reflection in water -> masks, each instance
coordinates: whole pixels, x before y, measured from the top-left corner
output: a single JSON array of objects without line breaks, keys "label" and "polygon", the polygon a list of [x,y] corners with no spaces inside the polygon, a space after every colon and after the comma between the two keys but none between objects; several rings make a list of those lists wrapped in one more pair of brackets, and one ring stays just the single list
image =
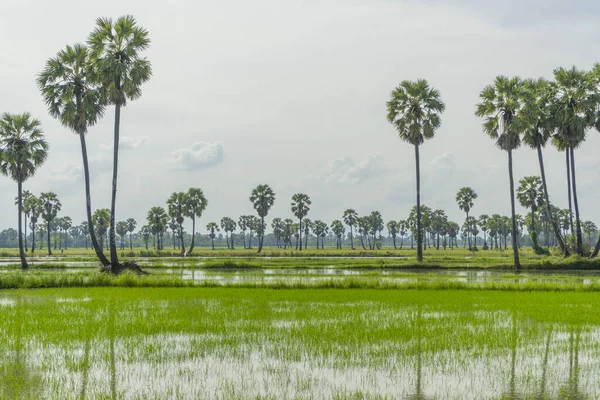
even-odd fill
[{"label": "reflection in water", "polygon": [[27,349],[22,339],[23,335],[22,323],[18,320],[6,330],[10,332],[5,339],[14,342],[14,348],[10,351],[5,352],[0,360],[0,399],[33,399],[38,398],[39,390],[41,386],[41,373],[32,365],[28,365],[27,360]]},{"label": "reflection in water", "polygon": [[581,327],[571,328],[569,339],[569,376],[566,384],[560,390],[560,399],[578,400],[588,398],[580,391],[579,384],[580,367],[579,366],[579,353],[581,333]]}]

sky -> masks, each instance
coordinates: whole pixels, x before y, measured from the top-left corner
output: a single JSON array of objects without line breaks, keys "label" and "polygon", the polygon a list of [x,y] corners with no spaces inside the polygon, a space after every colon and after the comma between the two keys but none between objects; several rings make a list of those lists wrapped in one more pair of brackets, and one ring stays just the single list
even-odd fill
[{"label": "sky", "polygon": [[[167,0],[160,2],[129,0],[90,2],[72,0],[3,0],[0,18],[0,112],[22,113],[27,110],[40,120],[51,147],[48,162],[23,187],[33,192],[55,191],[63,203],[62,215],[70,215],[76,224],[86,218],[79,139],[48,115],[35,81],[46,60],[70,43],[84,42],[99,16],[116,18],[130,13],[150,32],[151,46],[143,55],[152,62],[153,76],[143,87],[143,96],[122,110],[117,219],[135,218],[141,227],[150,206],[165,206],[169,194],[193,187],[202,188],[210,204],[197,225],[202,231],[207,222],[254,213],[248,198],[253,187],[267,182],[276,192],[276,202],[269,216],[291,217],[291,196],[300,191],[313,199],[308,218],[330,222],[352,207],[362,215],[378,209],[386,221],[405,219],[415,202],[414,148],[401,140],[386,119],[386,103],[392,90],[401,80],[427,79],[440,93],[447,106],[437,135],[421,147],[422,204],[445,210],[450,219],[460,222],[465,218],[454,199],[459,187],[471,186],[478,194],[472,214],[510,214],[507,157],[482,130],[474,111],[481,89],[499,75],[550,78],[556,66],[589,68],[600,59],[594,50],[600,37],[600,4],[594,1],[508,0],[501,2],[469,0],[253,0]],[[93,209],[110,207],[113,110],[108,108],[106,115],[87,135],[91,164]],[[600,223],[600,156],[600,132],[590,131],[584,147],[575,153],[581,217]],[[544,152],[551,200],[561,208],[567,207],[565,155],[549,147]],[[0,230],[17,224],[15,201],[17,184],[0,176]],[[522,147],[514,155],[515,179],[540,174],[535,151]]]}]

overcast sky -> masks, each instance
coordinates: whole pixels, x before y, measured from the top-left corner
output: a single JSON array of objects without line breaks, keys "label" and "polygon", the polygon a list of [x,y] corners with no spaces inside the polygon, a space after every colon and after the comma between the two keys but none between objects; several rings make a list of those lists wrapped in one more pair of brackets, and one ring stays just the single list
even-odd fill
[{"label": "overcast sky", "polygon": [[[202,187],[210,203],[199,225],[252,212],[248,196],[255,185],[268,182],[278,195],[270,216],[290,217],[291,194],[302,191],[313,199],[309,217],[330,222],[351,206],[361,214],[380,209],[385,220],[406,218],[415,200],[413,148],[400,140],[386,118],[385,104],[392,89],[402,80],[424,78],[439,90],[447,106],[438,135],[421,147],[423,204],[444,209],[453,221],[465,219],[454,200],[460,186],[472,186],[479,195],[472,212],[510,214],[506,155],[481,130],[481,120],[473,115],[480,90],[499,74],[549,78],[557,66],[589,68],[600,59],[595,51],[600,37],[600,5],[597,1],[507,0],[500,2],[468,0],[254,0],[177,1],[107,0],[100,2],[69,0],[2,0],[0,19],[0,112],[18,113],[28,111],[41,120],[51,146],[50,157],[39,173],[23,186],[32,192],[55,191],[63,202],[63,213],[79,223],[85,215],[80,148],[78,138],[49,116],[34,81],[47,59],[66,45],[85,41],[97,17],[131,14],[150,32],[151,47],[145,54],[152,63],[154,76],[143,88],[143,96],[123,109],[117,220],[135,217],[141,227],[150,206],[163,206],[172,192]],[[110,194],[113,109],[87,134],[92,173],[93,208],[109,208]],[[584,147],[576,153],[581,218],[600,222],[600,156],[600,132],[590,131]],[[545,152],[551,199],[560,207],[567,207],[564,154],[548,148]],[[0,227],[16,226],[16,183],[0,176]],[[515,153],[515,179],[539,173],[535,152],[525,147]]]}]

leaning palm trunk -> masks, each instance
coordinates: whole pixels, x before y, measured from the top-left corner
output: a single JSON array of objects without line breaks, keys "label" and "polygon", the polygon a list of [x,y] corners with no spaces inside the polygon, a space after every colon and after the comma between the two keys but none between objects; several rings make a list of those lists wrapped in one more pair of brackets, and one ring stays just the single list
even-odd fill
[{"label": "leaning palm trunk", "polygon": [[568,198],[569,216],[570,228],[571,234],[575,232],[574,228],[573,217],[572,201],[571,178],[571,168],[570,161],[569,148],[565,149],[566,159],[567,176],[568,192]]},{"label": "leaning palm trunk", "polygon": [[23,245],[22,222],[22,211],[23,207],[22,200],[22,183],[19,179],[18,184],[18,231],[19,251],[21,262],[22,269],[27,269],[28,265],[25,257],[25,253]]},{"label": "leaning palm trunk", "polygon": [[[544,165],[542,152],[541,145],[538,144],[537,149],[543,189],[544,191],[545,200],[548,216],[551,222],[554,232],[557,241],[566,258],[569,254],[568,249],[565,245],[564,241],[557,223],[554,218],[551,208],[545,174],[545,169]],[[545,241],[548,246],[548,235],[546,235]]]},{"label": "leaning palm trunk", "polygon": [[180,241],[181,251],[180,255],[183,257],[184,257],[186,253],[184,243],[183,230],[182,223],[179,223],[179,231]]},{"label": "leaning palm trunk", "polygon": [[110,263],[104,254],[103,249],[99,244],[97,240],[92,220],[92,213],[91,200],[90,187],[89,168],[87,150],[84,131],[80,131],[79,135],[83,160],[84,174],[86,198],[86,212],[88,228],[92,245],[96,254],[103,266],[108,266]]},{"label": "leaning palm trunk", "polygon": [[415,144],[415,156],[416,172],[417,210],[417,261],[422,263],[423,259],[422,237],[421,226],[421,220],[420,197],[420,173],[419,150],[419,146]]},{"label": "leaning palm trunk", "polygon": [[263,245],[264,231],[264,217],[261,217],[261,230],[262,232],[260,236],[259,235],[259,240],[258,249],[257,253],[261,253]]},{"label": "leaning palm trunk", "polygon": [[191,255],[194,248],[195,242],[195,214],[193,214],[192,217],[192,237],[190,246],[187,253],[187,257]]},{"label": "leaning palm trunk", "polygon": [[598,240],[597,242],[594,250],[592,254],[591,253],[591,258],[595,258],[598,254],[600,251],[600,235],[598,236]]},{"label": "leaning palm trunk", "polygon": [[[118,167],[119,139],[120,117],[120,112],[121,106],[118,102],[115,106],[114,140],[113,163],[113,177],[112,184],[111,205],[110,220],[109,235],[111,272],[114,274],[118,273],[119,269],[118,254],[116,245],[115,224],[116,200],[117,187]],[[119,92],[121,89],[120,81],[117,77],[116,83],[116,87]]]},{"label": "leaning palm trunk", "polygon": [[511,206],[512,228],[512,232],[511,236],[513,249],[514,265],[517,270],[520,270],[521,267],[519,257],[519,252],[517,240],[518,240],[517,231],[516,215],[515,204],[515,196],[513,172],[512,150],[508,150],[508,160],[509,176],[510,186]]},{"label": "leaning palm trunk", "polygon": [[572,185],[573,203],[575,211],[576,231],[576,246],[578,255],[583,255],[583,243],[580,218],[579,211],[577,194],[576,181],[575,167],[574,160],[574,152],[573,147],[569,147],[570,156]]}]

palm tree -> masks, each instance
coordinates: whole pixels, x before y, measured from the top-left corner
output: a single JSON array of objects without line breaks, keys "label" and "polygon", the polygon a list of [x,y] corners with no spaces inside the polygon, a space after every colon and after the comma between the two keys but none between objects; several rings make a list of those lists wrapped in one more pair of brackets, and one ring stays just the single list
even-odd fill
[{"label": "palm tree", "polygon": [[[72,219],[68,216],[64,216],[66,217],[62,217],[59,226],[60,230],[62,230],[65,235],[66,236],[66,232],[67,234],[69,229],[72,225]],[[67,241],[67,237],[65,237],[64,242],[64,249],[67,249],[68,244]]]},{"label": "palm tree", "polygon": [[480,94],[481,103],[477,104],[475,115],[484,118],[483,131],[496,141],[496,145],[508,153],[508,165],[512,223],[512,241],[514,265],[517,270],[521,268],[519,257],[517,238],[517,226],[515,216],[515,196],[512,153],[520,146],[521,140],[520,134],[523,130],[524,124],[521,120],[523,96],[524,92],[521,79],[517,77],[510,78],[503,76],[497,76],[493,85],[486,86]]},{"label": "palm tree", "polygon": [[116,233],[120,236],[121,240],[121,244],[120,248],[124,250],[124,238],[128,231],[128,223],[125,221],[118,221],[117,224],[116,229]]},{"label": "palm tree", "polygon": [[404,248],[403,247],[403,243],[404,237],[407,233],[408,227],[408,222],[405,220],[399,220],[397,224],[398,228],[398,232],[400,235],[401,240],[400,245],[400,249]]},{"label": "palm tree", "polygon": [[358,218],[358,215],[355,210],[351,209],[348,209],[344,211],[343,215],[343,219],[344,223],[350,227],[350,232],[351,250],[355,250],[354,246],[353,235],[353,227],[356,223]]},{"label": "palm tree", "polygon": [[147,251],[149,246],[148,247],[149,239],[151,234],[151,230],[149,225],[143,225],[140,230],[140,234],[145,244],[145,247]]},{"label": "palm tree", "polygon": [[218,232],[220,230],[218,226],[215,222],[211,222],[207,224],[206,229],[210,232],[209,235],[212,241],[212,250],[214,250],[214,240],[216,236],[215,231]]},{"label": "palm tree", "polygon": [[190,188],[187,193],[187,202],[186,206],[184,210],[184,215],[192,219],[192,240],[187,255],[191,255],[195,244],[195,226],[196,218],[200,218],[205,210],[208,204],[208,202],[202,190],[198,188]]},{"label": "palm tree", "polygon": [[[308,247],[308,241],[310,230],[314,230],[314,224],[312,220],[308,218],[303,219],[304,229],[304,233],[305,235],[304,244],[306,250]],[[318,237],[317,235],[317,250],[318,248]]]},{"label": "palm tree", "polygon": [[280,243],[284,230],[282,219],[278,217],[277,217],[272,220],[271,224],[272,230],[273,228],[273,233],[276,239],[276,244],[279,249],[281,247]]},{"label": "palm tree", "polygon": [[488,250],[487,237],[487,229],[488,231],[487,225],[490,218],[487,214],[483,214],[479,216],[478,221],[477,221],[483,232],[484,236],[484,244],[483,248],[484,250]]},{"label": "palm tree", "polygon": [[84,236],[85,240],[85,245],[86,251],[88,248],[88,243],[89,227],[87,221],[83,221],[85,222],[80,223],[79,227],[82,235]]},{"label": "palm tree", "polygon": [[74,239],[74,247],[77,248],[79,247],[79,243],[78,241],[79,237],[81,234],[81,230],[80,226],[76,226],[78,225],[74,226],[69,229],[69,233]]},{"label": "palm tree", "polygon": [[[264,226],[265,224],[264,220],[268,213],[270,209],[273,205],[275,200],[275,193],[269,185],[263,184],[265,185],[259,185],[254,189],[252,190],[250,198],[249,198],[254,208],[257,212],[261,220],[261,226]],[[262,233],[259,237],[259,241],[258,254],[262,250],[264,238],[264,229],[262,229]]]},{"label": "palm tree", "polygon": [[40,194],[40,200],[43,202],[42,217],[46,222],[46,232],[47,236],[48,256],[52,255],[50,238],[51,228],[51,223],[56,217],[58,213],[61,209],[62,205],[58,198],[56,194],[52,192],[45,192]]},{"label": "palm tree", "polygon": [[291,210],[294,215],[299,219],[300,241],[300,245],[299,250],[302,251],[302,239],[301,235],[302,227],[302,222],[303,218],[307,215],[310,209],[311,201],[308,195],[301,193],[297,193],[292,196]]},{"label": "palm tree", "polygon": [[23,205],[23,195],[22,184],[29,178],[34,176],[39,167],[44,163],[48,155],[48,146],[41,129],[41,124],[39,120],[33,119],[29,113],[18,115],[5,113],[0,118],[0,173],[12,179],[17,183],[18,191],[18,233],[19,251],[22,269],[28,268],[23,245],[22,223]]},{"label": "palm tree", "polygon": [[183,224],[185,211],[188,206],[188,198],[186,193],[182,192],[178,192],[171,195],[167,202],[168,206],[168,213],[170,217],[175,219],[178,227],[178,234],[180,241],[181,252],[181,256],[185,256],[185,248],[183,238]]},{"label": "palm tree", "polygon": [[524,82],[525,93],[527,97],[524,107],[523,113],[525,126],[523,133],[523,142],[531,148],[536,150],[538,158],[545,201],[546,209],[558,243],[565,256],[570,255],[565,244],[558,225],[552,216],[552,212],[546,180],[542,149],[546,145],[552,134],[551,121],[551,116],[548,112],[548,103],[550,99],[550,83],[544,79],[530,80]]},{"label": "palm tree", "polygon": [[520,180],[518,189],[517,190],[517,198],[519,202],[524,208],[531,209],[531,224],[528,229],[529,229],[531,239],[533,248],[536,252],[540,252],[541,250],[538,243],[537,234],[535,227],[535,216],[537,211],[540,206],[543,206],[544,201],[544,197],[542,181],[538,176],[527,176]]},{"label": "palm tree", "polygon": [[595,101],[596,95],[596,88],[592,74],[577,69],[573,67],[569,69],[559,68],[554,71],[555,80],[550,87],[549,112],[552,117],[549,123],[562,145],[566,145],[566,149],[568,153],[570,166],[570,181],[572,190],[575,219],[576,249],[578,254],[583,255],[581,224],[578,205],[574,150],[584,142],[587,129],[594,125],[597,106]]},{"label": "palm tree", "polygon": [[82,156],[85,187],[86,210],[88,229],[93,247],[98,258],[105,267],[111,264],[103,252],[103,248],[99,245],[93,228],[89,166],[86,141],[86,134],[89,127],[94,125],[103,116],[105,109],[105,103],[102,93],[102,89],[95,79],[96,74],[95,65],[90,59],[90,52],[86,46],[80,44],[76,44],[58,52],[56,56],[48,60],[45,68],[38,77],[37,83],[51,116],[58,119],[63,125],[79,136]]},{"label": "palm tree", "polygon": [[593,245],[592,240],[592,236],[594,236],[598,231],[598,229],[595,223],[591,221],[586,221],[582,222],[582,229],[584,234],[587,235],[588,239],[588,243],[590,247]]},{"label": "palm tree", "polygon": [[283,232],[284,248],[285,250],[288,246],[292,247],[291,240],[292,236],[294,235],[295,229],[293,225],[293,220],[288,218],[287,218],[283,220]]},{"label": "palm tree", "polygon": [[375,247],[379,247],[376,240],[376,233],[381,231],[384,227],[384,222],[381,213],[378,211],[374,211],[368,216],[369,224],[369,232],[372,237],[373,241],[371,246],[371,250],[375,250]]},{"label": "palm tree", "polygon": [[396,241],[396,237],[398,233],[398,224],[397,222],[392,220],[387,223],[387,228],[389,233],[392,237],[393,241],[393,245],[396,250],[397,248]]},{"label": "palm tree", "polygon": [[93,213],[92,219],[94,226],[97,232],[100,237],[100,246],[104,247],[104,236],[109,228],[110,216],[110,211],[105,208],[103,209],[98,209]]},{"label": "palm tree", "polygon": [[43,203],[40,198],[32,195],[27,200],[27,206],[30,211],[30,217],[32,232],[32,239],[31,254],[33,255],[35,251],[36,239],[36,226],[39,217],[43,209]]},{"label": "palm tree", "polygon": [[249,219],[248,221],[249,216],[243,215],[239,217],[238,221],[238,225],[240,229],[242,232],[244,249],[246,249],[246,230],[248,229],[248,225]]},{"label": "palm tree", "polygon": [[415,81],[402,81],[398,87],[392,91],[391,98],[387,103],[387,120],[394,125],[401,139],[414,146],[415,151],[417,208],[416,224],[417,234],[417,261],[421,262],[423,258],[422,249],[421,213],[420,202],[421,197],[420,186],[420,173],[419,146],[427,139],[433,138],[441,123],[440,115],[445,110],[445,106],[438,91],[430,86],[426,80],[422,79]]},{"label": "palm tree", "polygon": [[150,43],[147,30],[138,26],[134,18],[129,15],[119,18],[116,22],[109,18],[101,18],[97,19],[95,28],[88,38],[88,44],[91,49],[94,62],[97,66],[100,80],[108,103],[115,106],[113,169],[110,226],[109,234],[111,261],[111,269],[113,273],[118,272],[119,267],[115,237],[115,222],[118,167],[120,116],[121,107],[125,107],[128,100],[135,100],[141,96],[141,85],[149,79],[152,73],[150,62],[144,58],[140,58],[140,52],[148,48]]},{"label": "palm tree", "polygon": [[128,218],[127,221],[128,226],[130,250],[132,250],[132,233],[135,229],[137,225],[137,223],[135,219],[133,218]]},{"label": "palm tree", "polygon": [[337,239],[336,246],[337,249],[342,249],[342,238],[345,232],[345,228],[343,224],[340,220],[334,220],[331,225],[331,229]]},{"label": "palm tree", "polygon": [[165,230],[167,226],[168,222],[168,216],[164,208],[160,207],[152,207],[149,211],[146,218],[152,234],[153,234],[154,246],[156,249],[161,250],[163,249],[162,238],[162,234]]},{"label": "palm tree", "polygon": [[[456,200],[458,204],[460,209],[466,213],[466,220],[469,220],[469,212],[474,204],[474,200],[477,199],[477,194],[472,188],[468,187],[463,187],[459,189],[459,190],[456,196]],[[467,239],[470,250],[471,248],[471,244],[469,236],[467,231]]]},{"label": "palm tree", "polygon": [[[28,222],[28,218],[31,212],[30,205],[30,199],[35,198],[35,196],[28,190],[24,190],[22,194],[22,205],[24,220],[24,248],[25,252],[28,252],[27,231]],[[15,204],[18,208],[18,196],[15,199]]]}]

